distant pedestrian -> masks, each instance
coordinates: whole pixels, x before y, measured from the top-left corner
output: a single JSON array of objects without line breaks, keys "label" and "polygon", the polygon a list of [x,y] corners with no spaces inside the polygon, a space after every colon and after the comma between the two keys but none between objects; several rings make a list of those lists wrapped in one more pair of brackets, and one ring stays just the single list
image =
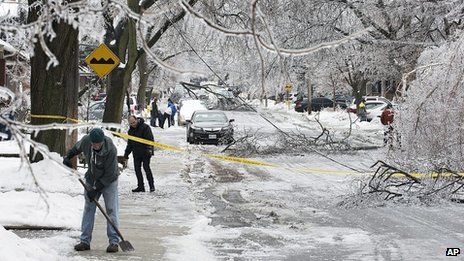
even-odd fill
[{"label": "distant pedestrian", "polygon": [[[111,139],[105,136],[103,131],[98,128],[94,128],[68,151],[66,156],[63,159],[63,164],[72,168],[71,159],[83,152],[89,167],[85,175],[85,183],[89,189],[84,190],[85,203],[81,229],[80,243],[73,248],[77,251],[81,251],[90,250],[90,246],[95,217],[96,205],[94,201],[97,201],[102,194],[105,204],[106,212],[117,228],[119,223],[118,208],[118,177],[119,175],[117,157],[117,150]],[[109,245],[106,250],[108,252],[118,252],[119,237],[116,231],[111,224],[107,221],[107,234],[109,241]]]},{"label": "distant pedestrian", "polygon": [[[8,125],[4,124],[0,124],[0,132],[5,134],[7,136],[6,138],[2,138],[1,134],[0,136],[0,141],[3,140],[11,140],[12,138],[12,133]],[[10,110],[9,112],[5,113],[2,115],[0,115],[3,119],[8,119],[6,120],[14,121],[15,119],[13,111]]]},{"label": "distant pedestrian", "polygon": [[366,102],[364,98],[363,98],[358,105],[357,114],[360,121],[367,121],[367,112],[366,108],[365,103]]},{"label": "distant pedestrian", "polygon": [[170,116],[170,121],[171,125],[175,126],[174,125],[175,121],[174,118],[177,111],[177,107],[176,106],[172,101],[171,99],[168,99],[168,107],[170,107],[172,112]]},{"label": "distant pedestrian", "polygon": [[157,120],[159,125],[160,124],[159,119],[159,112],[157,104],[156,99],[154,99],[151,105],[151,116],[150,125],[154,127],[157,127]]},{"label": "distant pedestrian", "polygon": [[381,122],[385,127],[386,125],[386,129],[384,132],[384,145],[388,144],[392,145],[393,141],[393,126],[392,126],[394,118],[394,113],[393,108],[391,104],[389,104],[384,110],[381,115]]},{"label": "distant pedestrian", "polygon": [[[154,192],[155,190],[153,176],[152,172],[150,168],[150,160],[154,153],[154,146],[142,143],[129,139],[125,151],[124,158],[127,160],[131,152],[133,153],[134,167],[137,179],[137,188],[133,189],[132,192],[145,192],[144,181],[141,168],[143,167],[148,181],[150,192]],[[129,135],[151,141],[154,141],[153,135],[150,127],[146,124],[144,122],[143,118],[137,118],[133,115],[130,115],[128,119],[130,126],[128,133]]]},{"label": "distant pedestrian", "polygon": [[[4,109],[6,112],[1,115],[0,116],[4,119],[8,120],[13,121],[15,120],[15,116],[13,111],[10,107],[12,101],[10,97],[7,101],[2,99],[0,101],[0,110]],[[0,141],[3,140],[11,140],[12,138],[12,133],[8,125],[9,124],[1,124],[0,122],[0,133],[3,133],[4,135],[0,135]],[[6,137],[4,137],[5,134]]]},{"label": "distant pedestrian", "polygon": [[169,106],[167,106],[164,111],[164,112],[160,125],[161,128],[164,128],[164,124],[167,119],[168,125],[169,128],[171,126],[171,122],[172,108]]}]

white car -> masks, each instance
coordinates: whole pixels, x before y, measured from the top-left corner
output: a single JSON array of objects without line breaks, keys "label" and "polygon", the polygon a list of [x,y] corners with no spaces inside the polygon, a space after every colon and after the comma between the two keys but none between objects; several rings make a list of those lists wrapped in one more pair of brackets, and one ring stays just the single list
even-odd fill
[{"label": "white car", "polygon": [[[391,105],[391,102],[384,98],[386,100],[381,99],[377,100],[366,100],[365,104],[367,113],[367,120],[370,121],[375,118],[380,116],[385,108],[389,105]],[[346,111],[356,113],[356,105],[352,104]]]},{"label": "white car", "polygon": [[368,104],[367,100],[366,102],[366,106],[367,116],[368,121],[372,121],[371,120],[381,116],[381,115],[384,110],[389,104],[382,102],[372,102]]},{"label": "white car", "polygon": [[178,125],[181,126],[185,125],[187,120],[191,120],[191,118],[194,112],[200,110],[204,111],[208,110],[206,106],[203,101],[199,100],[182,100],[179,105],[178,118]]},{"label": "white car", "polygon": [[[130,111],[129,111],[131,115],[134,115],[137,111],[138,113],[138,108],[136,96],[131,95],[129,98],[129,103]],[[124,107],[122,108],[126,109],[127,107],[127,97],[125,96],[126,97],[124,101]],[[100,101],[105,102],[106,102],[106,96]]]}]

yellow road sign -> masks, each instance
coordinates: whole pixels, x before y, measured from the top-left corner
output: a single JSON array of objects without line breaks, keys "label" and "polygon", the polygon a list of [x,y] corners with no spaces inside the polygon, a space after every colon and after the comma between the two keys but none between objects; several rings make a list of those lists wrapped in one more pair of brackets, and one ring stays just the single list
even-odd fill
[{"label": "yellow road sign", "polygon": [[290,84],[286,84],[285,89],[286,92],[290,92],[292,89],[292,85]]},{"label": "yellow road sign", "polygon": [[86,57],[85,61],[88,65],[100,78],[104,78],[107,74],[111,72],[115,67],[119,65],[120,61],[118,57],[103,43],[93,51],[90,55]]}]

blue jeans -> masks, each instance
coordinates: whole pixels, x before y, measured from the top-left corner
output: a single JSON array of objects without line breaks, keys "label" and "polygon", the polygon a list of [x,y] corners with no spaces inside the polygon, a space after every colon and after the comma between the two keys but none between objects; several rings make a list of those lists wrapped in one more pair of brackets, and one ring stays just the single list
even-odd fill
[{"label": "blue jeans", "polygon": [[[119,217],[118,212],[119,208],[118,197],[118,179],[102,189],[101,193],[98,193],[96,199],[98,200],[102,194],[105,204],[106,212],[116,226],[119,227]],[[81,229],[82,232],[80,237],[80,241],[90,245],[92,237],[92,233],[94,225],[96,206],[95,202],[89,200],[86,191],[84,191],[85,203]],[[118,235],[116,231],[108,221],[107,223],[107,234],[110,244],[117,244],[120,240]]]}]

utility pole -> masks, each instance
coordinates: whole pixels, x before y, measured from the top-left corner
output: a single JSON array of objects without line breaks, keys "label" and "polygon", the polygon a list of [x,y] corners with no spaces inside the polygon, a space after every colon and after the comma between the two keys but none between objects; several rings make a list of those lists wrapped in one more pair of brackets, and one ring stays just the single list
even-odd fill
[{"label": "utility pole", "polygon": [[336,111],[336,104],[337,106],[336,99],[336,87],[334,78],[332,74],[330,74],[330,78],[331,84],[333,88],[333,111]]},{"label": "utility pole", "polygon": [[308,107],[307,112],[308,110],[308,115],[310,115],[312,110],[310,109],[312,108],[311,103],[312,95],[311,88],[312,90],[311,85],[311,81],[312,80],[308,79],[307,91],[308,95]]},{"label": "utility pole", "polygon": [[333,111],[337,110],[336,109],[336,88],[332,77],[333,92]]}]

